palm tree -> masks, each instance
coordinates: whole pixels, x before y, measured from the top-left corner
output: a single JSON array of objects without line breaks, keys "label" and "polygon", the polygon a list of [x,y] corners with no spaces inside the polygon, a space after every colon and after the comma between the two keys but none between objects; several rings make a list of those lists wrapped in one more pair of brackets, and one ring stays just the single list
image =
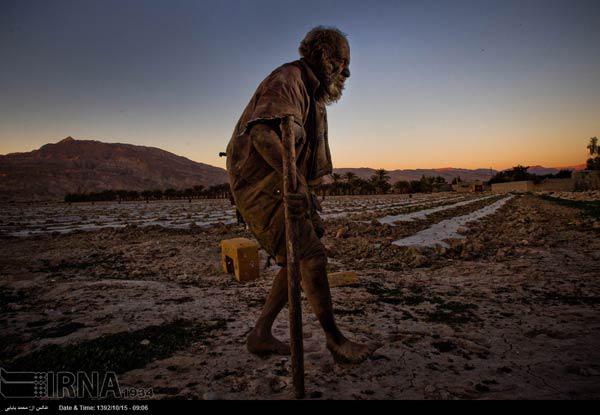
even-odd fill
[{"label": "palm tree", "polygon": [[599,154],[600,149],[598,145],[598,138],[596,137],[592,137],[587,147],[587,148],[589,151],[590,156],[594,157],[592,156]]},{"label": "palm tree", "polygon": [[153,197],[155,199],[163,199],[163,191],[159,189],[157,189],[152,191]]},{"label": "palm tree", "polygon": [[365,180],[361,179],[362,181],[361,185],[362,191],[363,194],[367,194],[371,195],[376,193],[377,189],[374,184],[370,181]]},{"label": "palm tree", "polygon": [[383,194],[387,193],[391,187],[389,183],[390,177],[388,172],[384,169],[377,169],[371,177],[371,181],[374,185],[378,192]]},{"label": "palm tree", "polygon": [[333,182],[332,184],[333,186],[332,192],[335,194],[339,194],[339,190],[340,186],[341,178],[340,174],[336,173],[332,173],[331,176],[330,176]]},{"label": "palm tree", "polygon": [[127,191],[126,196],[128,200],[135,200],[139,199],[139,195],[140,196],[138,191],[133,190],[131,191]]},{"label": "palm tree", "polygon": [[177,191],[173,188],[167,188],[163,193],[164,197],[169,200],[175,198],[176,194],[177,196]]},{"label": "palm tree", "polygon": [[346,194],[354,194],[356,189],[356,181],[357,177],[355,173],[351,172],[347,172],[344,174]]},{"label": "palm tree", "polygon": [[150,198],[153,196],[153,191],[149,190],[144,190],[143,192],[142,190],[141,196],[145,199],[146,203],[148,203]]},{"label": "palm tree", "polygon": [[128,193],[126,190],[116,190],[115,192],[118,199],[118,203],[121,203],[121,201],[126,200]]},{"label": "palm tree", "polygon": [[587,161],[587,170],[600,170],[600,147],[598,144],[598,137],[592,137],[587,147],[590,157]]},{"label": "palm tree", "polygon": [[229,183],[224,183],[220,185],[219,184],[220,196],[221,198],[226,199],[230,198],[231,194]]},{"label": "palm tree", "polygon": [[356,174],[350,171],[344,174],[344,179],[348,182],[352,181],[353,180],[357,177]]},{"label": "palm tree", "polygon": [[420,180],[420,186],[421,192],[431,193],[433,190],[433,186],[435,182],[435,178],[431,176],[428,176],[422,175],[422,177]]},{"label": "palm tree", "polygon": [[390,177],[388,172],[384,169],[379,169],[375,171],[374,176],[377,177],[377,181],[380,182],[385,182],[389,181]]},{"label": "palm tree", "polygon": [[196,198],[200,198],[204,189],[204,186],[202,185],[197,185],[193,187],[195,195]]},{"label": "palm tree", "polygon": [[398,193],[404,194],[405,193],[409,193],[410,191],[410,183],[407,181],[400,180],[396,182],[395,182],[393,186],[394,190]]},{"label": "palm tree", "polygon": [[183,191],[183,195],[187,198],[190,203],[195,194],[195,190],[192,188],[187,188]]}]

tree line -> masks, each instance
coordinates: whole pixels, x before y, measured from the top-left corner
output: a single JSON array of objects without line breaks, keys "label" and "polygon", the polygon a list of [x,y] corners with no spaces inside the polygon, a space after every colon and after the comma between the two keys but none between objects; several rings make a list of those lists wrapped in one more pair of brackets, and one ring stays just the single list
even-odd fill
[{"label": "tree line", "polygon": [[423,175],[420,180],[406,181],[401,180],[390,184],[390,174],[384,169],[377,169],[369,179],[365,179],[358,177],[355,173],[349,172],[342,175],[336,173],[330,174],[331,182],[320,185],[317,191],[321,196],[330,195],[366,195],[396,193],[415,193],[441,191],[451,190],[451,188],[443,177],[437,175],[436,177]]},{"label": "tree line", "polygon": [[[379,169],[368,179],[363,179],[351,172],[347,172],[343,176],[337,173],[331,175],[331,182],[319,185],[315,192],[321,196],[348,195],[369,195],[395,193],[422,193],[452,190],[450,186],[443,177],[423,176],[419,180],[390,182],[389,173],[384,169]],[[206,187],[200,185],[180,190],[174,188],[138,191],[132,190],[107,190],[96,192],[83,192],[69,193],[63,198],[66,203],[113,201],[145,201],[189,199],[232,199],[228,183]],[[453,183],[461,180],[457,178]]]},{"label": "tree line", "polygon": [[[377,169],[369,179],[360,178],[354,173],[348,172],[343,175],[336,173],[330,175],[331,181],[320,185],[316,192],[322,196],[349,195],[368,195],[394,193],[406,194],[419,193],[426,193],[453,190],[442,176],[423,176],[418,180],[390,182],[390,176],[388,171],[384,169]],[[126,201],[153,200],[200,199],[232,199],[228,183],[206,187],[199,185],[181,190],[170,188],[163,190],[146,190],[142,191],[126,190],[106,190],[98,192],[68,193],[64,198],[64,202]],[[533,181],[538,183],[548,178],[569,178],[573,175],[571,170],[562,170],[555,174],[539,175],[527,172],[530,167],[520,165],[497,173],[485,184],[501,183],[516,181]],[[600,148],[597,137],[592,137],[587,147],[590,157],[587,161],[587,170],[600,170]],[[462,181],[459,176],[452,181],[453,185]]]},{"label": "tree line", "polygon": [[529,166],[519,165],[509,169],[499,172],[488,181],[488,184],[501,183],[520,181],[532,181],[535,183],[541,183],[544,179],[557,178],[572,178],[572,170],[563,169],[554,174],[539,175],[528,172]]},{"label": "tree line", "polygon": [[106,201],[144,201],[148,202],[152,200],[168,200],[187,199],[191,201],[193,199],[226,199],[230,198],[230,191],[229,184],[226,183],[207,187],[200,185],[185,189],[180,190],[172,188],[139,191],[131,190],[107,190],[96,192],[68,193],[63,200],[68,203]]}]

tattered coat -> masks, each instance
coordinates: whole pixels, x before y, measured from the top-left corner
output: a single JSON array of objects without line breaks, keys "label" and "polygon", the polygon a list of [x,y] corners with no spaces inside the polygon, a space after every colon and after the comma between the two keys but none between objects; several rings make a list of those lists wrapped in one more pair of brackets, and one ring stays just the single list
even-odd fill
[{"label": "tattered coat", "polygon": [[269,151],[258,147],[264,144],[250,133],[252,127],[258,123],[265,123],[274,129],[280,136],[279,123],[283,117],[291,115],[295,122],[295,130],[298,179],[309,186],[317,185],[324,176],[333,172],[327,132],[327,118],[325,106],[314,98],[320,83],[304,59],[282,65],[272,72],[259,86],[239,119],[227,148],[227,168],[232,193],[237,207],[252,231],[267,251],[274,255],[281,241],[284,230],[281,216],[283,179],[280,170],[265,159],[258,150]]}]

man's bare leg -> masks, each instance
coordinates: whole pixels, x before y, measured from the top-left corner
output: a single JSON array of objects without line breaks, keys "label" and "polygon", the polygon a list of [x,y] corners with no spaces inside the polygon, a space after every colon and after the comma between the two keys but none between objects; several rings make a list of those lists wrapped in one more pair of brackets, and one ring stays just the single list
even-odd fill
[{"label": "man's bare leg", "polygon": [[247,339],[247,348],[252,353],[261,355],[268,354],[290,355],[290,346],[278,340],[272,335],[272,326],[277,316],[288,301],[287,268],[281,268],[274,280],[271,290],[268,296],[260,316],[254,328],[250,333]]},{"label": "man's bare leg", "polygon": [[304,291],[316,316],[325,332],[328,348],[337,362],[348,363],[360,363],[373,353],[376,347],[359,344],[349,340],[342,334],[337,325],[334,318],[330,289],[327,277],[326,268],[327,261],[325,256],[315,256],[300,261],[300,269],[302,277]]},{"label": "man's bare leg", "polygon": [[[318,256],[312,258],[301,260],[300,265],[304,291],[307,296],[313,310],[325,332],[328,348],[336,361],[341,362],[358,363],[364,361],[374,350],[374,346],[361,345],[348,340],[341,332],[337,326],[334,317],[329,285],[326,272],[326,258]],[[286,304],[288,299],[287,282],[287,268],[282,268],[276,276],[267,300],[254,328],[250,333],[247,340],[247,349],[254,354],[277,354],[286,355],[290,354],[289,345],[278,340],[273,336],[271,331],[274,320]]]}]

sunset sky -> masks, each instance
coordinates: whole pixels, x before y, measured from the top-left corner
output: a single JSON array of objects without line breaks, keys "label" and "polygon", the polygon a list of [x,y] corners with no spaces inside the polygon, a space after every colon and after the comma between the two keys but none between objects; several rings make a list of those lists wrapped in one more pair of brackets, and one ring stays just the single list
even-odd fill
[{"label": "sunset sky", "polygon": [[588,137],[600,135],[600,0],[520,1],[363,1],[137,0],[51,1],[1,0],[0,9],[0,154],[31,150],[66,137],[155,146],[200,162],[225,167],[217,152],[224,151],[237,119],[261,80],[280,64],[296,59],[298,43],[309,29],[317,25],[334,25],[349,35],[352,73],[341,101],[329,108],[330,143],[335,166],[396,169],[450,167],[503,169],[520,164],[560,167],[585,163]]}]

